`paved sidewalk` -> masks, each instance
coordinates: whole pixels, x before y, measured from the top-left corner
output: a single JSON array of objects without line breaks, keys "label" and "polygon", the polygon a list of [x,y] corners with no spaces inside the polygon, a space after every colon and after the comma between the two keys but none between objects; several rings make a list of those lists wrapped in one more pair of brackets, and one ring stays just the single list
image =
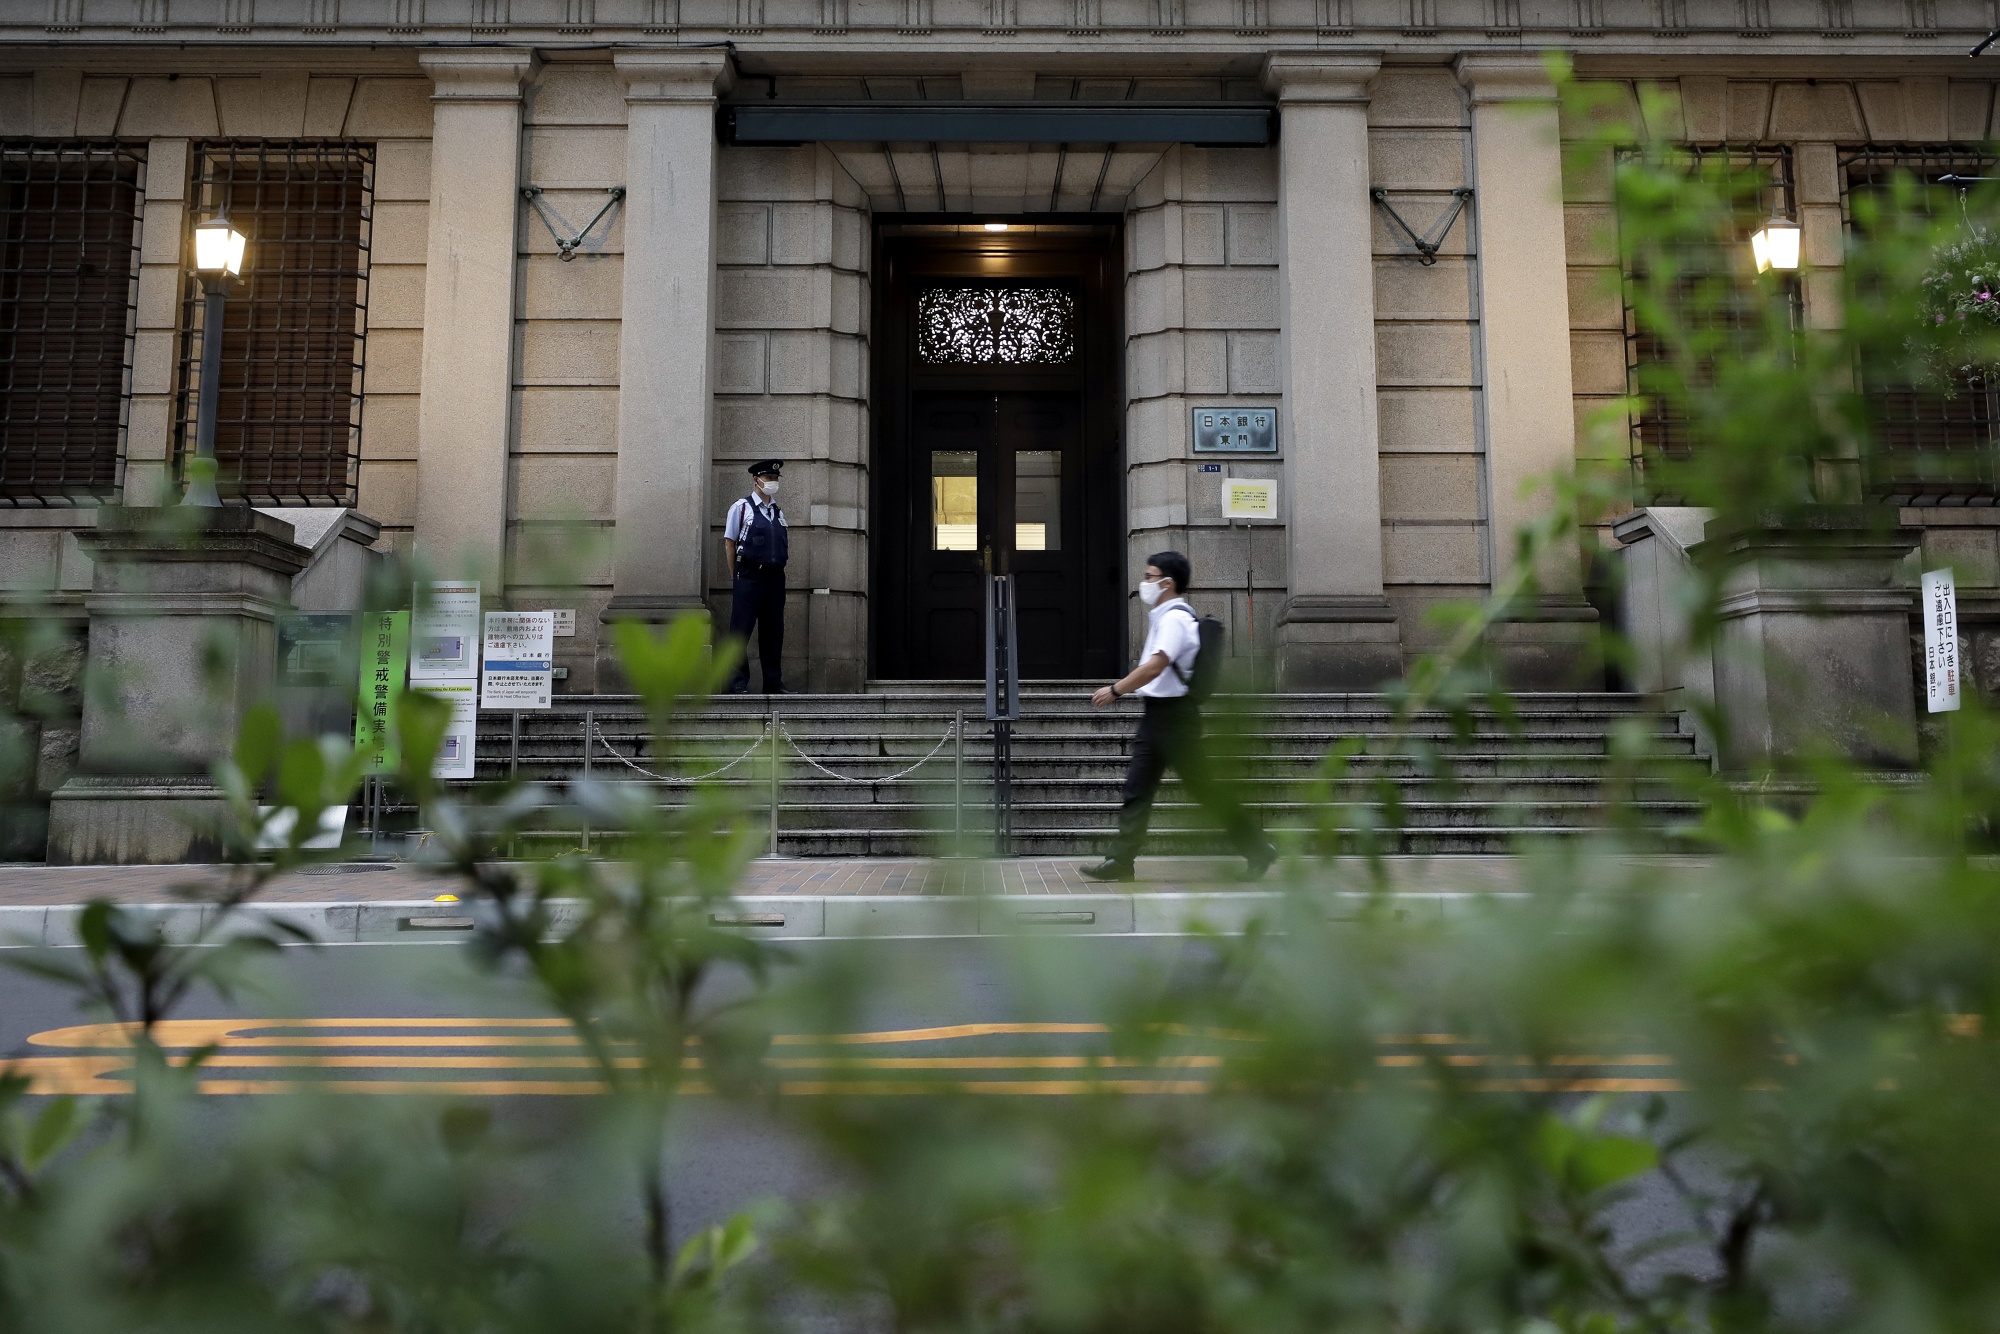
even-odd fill
[{"label": "paved sidewalk", "polygon": [[[1227,889],[1274,889],[1283,883],[1282,867],[1255,885],[1239,881],[1241,862],[1233,858],[1141,858],[1138,881],[1129,885],[1099,885],[1080,876],[1081,858],[960,860],[834,858],[757,859],[747,868],[737,893],[747,896],[849,897],[862,896],[1064,895],[1107,892],[1170,893]],[[0,864],[0,907],[76,904],[101,897],[128,903],[171,903],[183,896],[176,890],[219,883],[224,868],[207,866],[57,867]],[[317,867],[281,878],[259,896],[267,902],[359,903],[429,899],[454,888],[449,880],[406,863],[341,863]],[[1516,860],[1507,857],[1393,858],[1398,885],[1470,890],[1511,888],[1516,882]]]}]

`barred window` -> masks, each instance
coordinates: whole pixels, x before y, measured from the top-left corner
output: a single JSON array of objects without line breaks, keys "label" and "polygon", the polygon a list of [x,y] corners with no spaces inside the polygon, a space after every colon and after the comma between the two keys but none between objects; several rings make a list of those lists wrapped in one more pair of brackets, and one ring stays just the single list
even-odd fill
[{"label": "barred window", "polygon": [[[1748,333],[1761,326],[1762,308],[1756,300],[1749,237],[1775,210],[1797,219],[1790,149],[1782,146],[1684,145],[1691,173],[1713,168],[1760,179],[1758,187],[1737,199],[1734,213],[1711,238],[1681,247],[1674,255],[1676,263],[1669,300],[1680,304],[1684,316],[1702,330]],[[1652,389],[1669,358],[1656,333],[1642,327],[1630,300],[1631,286],[1645,274],[1627,273],[1626,342],[1629,392],[1645,400],[1645,408],[1632,419],[1633,463],[1640,494],[1655,502],[1672,500],[1648,474],[1649,466],[1690,459],[1698,446],[1685,413]],[[1799,293],[1787,290],[1796,323]],[[1716,300],[1718,284],[1728,295]]]},{"label": "barred window", "polygon": [[[201,142],[193,146],[189,228],[222,210],[249,241],[242,274],[225,306],[216,435],[219,487],[224,494],[253,502],[291,504],[353,504],[359,455],[363,349],[374,152],[372,145],[314,141]],[[183,458],[194,450],[204,308],[199,284],[191,272],[185,284],[176,447]]]},{"label": "barred window", "polygon": [[112,143],[0,140],[0,502],[18,506],[109,499],[117,487],[136,298],[139,220],[145,163],[143,147]]},{"label": "barred window", "polygon": [[[1937,388],[1909,384],[1884,367],[1862,365],[1858,374],[1873,426],[1873,448],[1864,462],[1864,485],[1871,498],[1899,505],[1993,505],[2000,494],[1996,476],[1996,453],[2000,453],[2000,386],[1981,379],[1967,379],[1950,395]],[[1916,196],[1926,217],[1952,216],[1961,209],[1961,191],[1945,177],[1993,177],[1995,158],[1976,151],[1933,151],[1906,147],[1869,145],[1841,153],[1844,217],[1850,230],[1866,225],[1853,206],[1858,197],[1886,194],[1899,173],[1928,188]]]}]

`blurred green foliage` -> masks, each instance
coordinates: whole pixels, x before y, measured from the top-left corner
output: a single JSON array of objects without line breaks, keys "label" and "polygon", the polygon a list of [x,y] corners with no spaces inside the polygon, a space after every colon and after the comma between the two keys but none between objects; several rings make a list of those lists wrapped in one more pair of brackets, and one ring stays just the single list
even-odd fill
[{"label": "blurred green foliage", "polygon": [[[2000,1327],[2000,1045],[2000,877],[1986,847],[2000,805],[2000,726],[1976,701],[1948,719],[1925,772],[1893,785],[1829,759],[1784,804],[1702,774],[1701,859],[1663,859],[1616,807],[1593,838],[1522,851],[1520,890],[1440,912],[1397,890],[1380,855],[1399,816],[1391,787],[1369,830],[1327,820],[1289,865],[1285,908],[1241,935],[1199,934],[1180,957],[1129,976],[1066,978],[1065,1004],[1105,1029],[1056,1096],[971,1096],[953,1074],[914,1075],[891,1097],[860,1055],[828,1064],[820,1096],[790,1096],[766,1059],[772,1034],[854,1030],[900,985],[873,953],[828,949],[790,958],[716,921],[757,841],[748,817],[715,785],[663,808],[634,783],[445,787],[429,777],[445,709],[415,694],[402,707],[400,789],[422,807],[426,855],[481,913],[474,957],[568,1022],[604,1091],[577,1125],[552,1138],[505,1130],[478,1104],[304,1095],[203,1103],[200,1052],[173,1060],[152,1032],[195,989],[228,989],[283,939],[239,912],[273,876],[306,864],[318,809],[350,799],[364,761],[337,739],[287,739],[259,712],[216,775],[231,802],[233,866],[202,892],[215,911],[195,937],[171,939],[112,903],[89,908],[79,950],[7,955],[131,1027],[133,1093],[82,1104],[0,1077],[0,1331],[383,1331],[877,1329],[904,1331],[1465,1331],[1469,1334],[1709,1330],[1951,1331]],[[1582,84],[1567,87],[1579,171],[1611,173],[1630,305],[1660,351],[1614,418],[1664,402],[1689,423],[1695,450],[1649,463],[1645,484],[1737,517],[1849,498],[1874,437],[1856,363],[1920,368],[1922,277],[1958,222],[1907,180],[1868,202],[1839,282],[1844,322],[1801,331],[1786,277],[1747,278],[1712,265],[1763,180],[1632,133]],[[698,1229],[677,1222],[663,1147],[687,1097],[726,1100],[809,1144],[828,1176],[813,1198]],[[1401,717],[1509,706],[1485,649],[1490,629],[1535,594],[1540,559],[1631,498],[1628,476],[1601,467],[1561,480],[1492,598],[1448,611],[1444,649],[1417,666],[1394,701]],[[616,648],[663,744],[729,671],[688,620],[661,632],[621,625]],[[557,805],[615,834],[615,858],[504,856]],[[1358,906],[1329,892],[1343,859],[1360,852],[1379,872]],[[298,812],[284,848],[259,850],[265,803]],[[1711,635],[1716,571],[1704,570],[1695,629]],[[1020,943],[1024,986],[1063,965]],[[1645,773],[1651,757],[1634,737],[1617,774]],[[22,750],[0,729],[0,762],[17,774]]]}]

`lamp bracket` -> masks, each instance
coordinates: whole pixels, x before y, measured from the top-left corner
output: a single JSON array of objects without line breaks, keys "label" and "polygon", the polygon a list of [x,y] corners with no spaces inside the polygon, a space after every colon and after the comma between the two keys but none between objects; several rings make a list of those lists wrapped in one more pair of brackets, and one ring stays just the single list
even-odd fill
[{"label": "lamp bracket", "polygon": [[1454,202],[1442,221],[1434,227],[1428,236],[1420,236],[1390,203],[1387,189],[1376,187],[1369,190],[1370,198],[1409,239],[1416,251],[1418,262],[1427,267],[1435,264],[1440,245],[1475,192],[1464,186],[1451,191]]},{"label": "lamp bracket", "polygon": [[570,225],[545,200],[543,186],[529,185],[521,188],[522,197],[529,202],[550,232],[556,244],[561,262],[572,261],[585,238],[626,196],[626,187],[622,185],[607,187],[608,199],[591,219],[571,234],[566,234]]}]

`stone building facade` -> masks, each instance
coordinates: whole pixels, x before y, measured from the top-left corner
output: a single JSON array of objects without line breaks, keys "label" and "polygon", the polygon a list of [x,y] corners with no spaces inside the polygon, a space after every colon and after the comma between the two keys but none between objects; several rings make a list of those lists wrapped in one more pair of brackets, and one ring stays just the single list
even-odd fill
[{"label": "stone building facade", "polygon": [[[12,595],[80,613],[90,565],[76,538],[99,500],[169,504],[177,495],[192,363],[187,231],[216,199],[211,162],[339,157],[361,182],[352,264],[330,301],[351,306],[353,419],[328,428],[347,480],[256,504],[352,507],[379,526],[379,544],[483,581],[495,606],[575,608],[577,635],[558,644],[570,691],[596,689],[605,624],[728,605],[719,526],[752,458],[782,456],[794,544],[787,676],[800,687],[843,692],[952,658],[921,656],[967,624],[945,593],[921,625],[904,613],[997,545],[1044,575],[1067,620],[1045,674],[1088,675],[1125,656],[1137,614],[1125,593],[1151,550],[1189,551],[1200,598],[1230,625],[1232,650],[1286,689],[1370,689],[1432,642],[1427,605],[1488,590],[1505,571],[1527,481],[1604,450],[1577,423],[1628,391],[1630,345],[1601,173],[1566,181],[1547,51],[1636,102],[1642,82],[1669,93],[1670,118],[1644,131],[1688,143],[1784,150],[1806,236],[1805,321],[1835,321],[1847,172],[1856,152],[1975,155],[1996,133],[1992,66],[1964,54],[1999,18],[1984,0],[172,0],[8,0],[0,6],[0,128],[15,213],[35,217],[85,205],[33,191],[35,163],[93,147],[131,157],[131,285],[115,423],[92,419],[116,464],[85,484],[8,472],[0,510],[0,568]],[[923,365],[917,300],[931,287],[991,294],[1093,244],[1113,255],[1099,306],[1078,284],[1078,344],[1109,349],[1108,370],[1063,382],[1048,363]],[[1503,632],[1503,657],[1522,685],[1575,685],[1603,604],[1581,549],[1544,570],[1542,607]],[[1928,543],[2000,581],[1991,487],[1906,507]],[[1197,409],[1275,410],[1274,453],[1194,453]],[[1275,477],[1279,517],[1245,526],[1223,518],[1224,481]],[[950,539],[942,509],[959,456],[983,490],[977,532]],[[918,420],[951,397],[992,399],[995,425],[964,424],[959,447]],[[922,253],[947,279],[894,280],[887,257]],[[295,345],[246,332],[245,353],[282,365]],[[41,400],[11,390],[5,451]],[[243,428],[242,458],[294,447]],[[1397,217],[1437,247],[1421,255]]]}]

